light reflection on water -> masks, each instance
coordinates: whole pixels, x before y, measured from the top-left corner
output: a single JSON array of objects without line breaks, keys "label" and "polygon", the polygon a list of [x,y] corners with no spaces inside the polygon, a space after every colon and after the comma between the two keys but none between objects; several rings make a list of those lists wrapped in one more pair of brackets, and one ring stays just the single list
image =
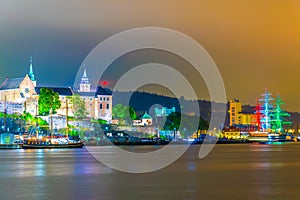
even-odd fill
[{"label": "light reflection on water", "polygon": [[71,175],[92,174],[105,173],[109,173],[112,171],[110,169],[95,163],[92,157],[84,150],[67,150],[43,149],[32,150],[30,149],[26,150],[22,150],[8,151],[0,151],[0,177],[19,177],[50,176],[64,176]]},{"label": "light reflection on water", "polygon": [[190,171],[195,171],[197,169],[197,165],[193,162],[189,162],[187,165],[187,169]]},{"label": "light reflection on water", "polygon": [[278,146],[277,145],[263,144],[253,144],[251,149],[249,150],[252,151],[256,151],[260,152],[265,151],[273,151],[271,152],[278,151],[282,151],[283,149],[282,150],[282,145]]},{"label": "light reflection on water", "polygon": [[271,168],[282,167],[286,166],[286,164],[281,162],[277,163],[263,162],[261,163],[251,163],[250,166],[251,166],[255,169],[267,169]]},{"label": "light reflection on water", "polygon": [[[191,147],[179,160],[166,168],[156,172],[145,174],[131,174],[121,173],[104,166],[96,160],[84,149],[71,149],[63,150],[59,149],[45,150],[18,150],[0,151],[0,178],[4,181],[0,189],[1,199],[111,199],[173,199],[292,199],[299,199],[300,191],[293,189],[300,186],[300,178],[297,172],[300,168],[300,144],[290,145],[267,145],[236,144],[232,145],[216,145],[212,152],[202,160],[197,157],[200,146],[196,145]],[[123,149],[128,148],[132,151],[143,152],[157,149],[157,147],[145,146],[130,146]],[[109,157],[109,148],[103,147],[102,151],[106,151]],[[19,188],[16,190],[9,190],[10,187]]]}]

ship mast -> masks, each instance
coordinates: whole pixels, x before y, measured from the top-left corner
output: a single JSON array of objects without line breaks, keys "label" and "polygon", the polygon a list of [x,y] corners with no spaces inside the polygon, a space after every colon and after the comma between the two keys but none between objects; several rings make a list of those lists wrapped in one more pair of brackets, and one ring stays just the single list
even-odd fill
[{"label": "ship mast", "polygon": [[36,137],[38,140],[38,125],[39,127],[38,118],[38,103],[36,103],[35,107],[36,105],[35,121],[36,119]]},{"label": "ship mast", "polygon": [[262,107],[259,103],[259,101],[257,98],[255,109],[255,115],[256,121],[257,131],[261,131],[262,129],[261,118],[262,120]]},{"label": "ship mast", "polygon": [[5,94],[5,98],[4,111],[4,131],[5,133],[7,129],[6,127],[7,121],[6,123],[7,117],[7,107],[6,109],[7,105],[6,106],[7,102],[7,99]]},{"label": "ship mast", "polygon": [[290,124],[292,123],[285,120],[284,121],[284,117],[289,117],[290,115],[286,112],[281,109],[281,105],[285,104],[284,103],[281,99],[279,95],[277,93],[276,100],[276,108],[274,109],[274,113],[272,114],[271,115],[273,119],[271,122],[272,126],[272,131],[279,133],[280,133],[284,132],[283,125],[286,124]]},{"label": "ship mast", "polygon": [[262,130],[265,131],[270,131],[271,129],[271,111],[273,108],[271,101],[274,99],[271,97],[271,93],[268,92],[266,88],[264,93],[260,95],[264,98],[258,100],[262,102],[262,108],[261,112],[263,116],[261,119]]},{"label": "ship mast", "polygon": [[69,131],[68,126],[68,99],[66,99],[66,137],[68,140],[68,135]]}]

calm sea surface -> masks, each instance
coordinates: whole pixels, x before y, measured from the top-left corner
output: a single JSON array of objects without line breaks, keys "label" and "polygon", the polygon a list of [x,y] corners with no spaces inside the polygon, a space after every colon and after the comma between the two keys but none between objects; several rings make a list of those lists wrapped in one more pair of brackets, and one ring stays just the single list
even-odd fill
[{"label": "calm sea surface", "polygon": [[[97,199],[112,200],[119,199],[140,199],[144,200],[163,199],[261,199],[300,199],[300,143],[298,144],[268,145],[250,144],[238,144],[216,145],[212,152],[202,160],[197,157],[200,146],[194,144],[178,161],[159,171],[145,174],[129,174],[116,171],[104,166],[91,156],[86,149],[30,150],[0,150],[0,200],[13,199],[22,199],[38,200],[45,199],[83,199],[88,200]],[[133,151],[142,152],[155,150],[157,146],[131,146],[125,147]]]}]

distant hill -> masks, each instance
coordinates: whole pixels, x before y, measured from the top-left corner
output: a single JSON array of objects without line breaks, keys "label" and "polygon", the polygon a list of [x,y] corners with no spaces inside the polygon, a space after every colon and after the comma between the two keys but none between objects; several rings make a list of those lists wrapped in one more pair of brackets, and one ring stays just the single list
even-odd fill
[{"label": "distant hill", "polygon": [[[211,102],[204,100],[186,100],[182,97],[179,99],[182,103],[182,108],[180,107],[179,102],[177,98],[169,97],[161,95],[144,92],[122,92],[116,91],[112,93],[114,97],[113,100],[113,105],[120,104],[128,105],[128,99],[129,101],[129,105],[133,106],[136,111],[140,114],[145,112],[145,111],[149,112],[151,107],[156,104],[166,107],[175,107],[176,111],[191,115],[195,112],[194,107],[198,105],[200,109],[200,116],[207,121],[210,121],[211,111]],[[293,128],[296,128],[300,120],[300,113],[296,112],[288,112],[290,115],[290,117],[286,119],[293,123]],[[243,105],[243,111],[247,113],[254,113],[254,106],[248,105]],[[225,126],[229,126],[229,116],[227,111],[229,103],[227,103],[226,108],[227,108],[226,113]],[[215,112],[218,113],[223,112],[217,105]]]},{"label": "distant hill", "polygon": [[[166,107],[175,107],[176,111],[184,114],[191,115],[195,114],[195,106],[199,106],[200,110],[200,116],[207,121],[210,121],[211,111],[211,102],[204,100],[186,100],[182,97],[179,99],[182,103],[181,108],[177,98],[174,98],[155,94],[143,92],[122,92],[114,91],[113,94],[113,105],[120,104],[128,105],[128,99],[129,101],[129,105],[133,106],[135,110],[139,113],[147,111],[148,113],[151,107],[156,104]],[[217,105],[216,113],[221,112],[222,109],[218,110],[218,103]],[[228,115],[226,118],[226,125],[228,122]]]}]

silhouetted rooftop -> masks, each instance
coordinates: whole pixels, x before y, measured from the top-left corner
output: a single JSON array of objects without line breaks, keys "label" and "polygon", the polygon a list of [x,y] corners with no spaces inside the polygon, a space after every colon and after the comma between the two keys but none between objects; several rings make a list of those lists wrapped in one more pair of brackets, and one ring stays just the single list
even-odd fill
[{"label": "silhouetted rooftop", "polygon": [[56,91],[59,95],[66,96],[72,96],[73,94],[73,92],[71,88],[67,87],[36,87],[35,89],[38,95],[39,93],[40,95],[40,90],[41,88],[45,88],[52,89],[55,93]]}]

